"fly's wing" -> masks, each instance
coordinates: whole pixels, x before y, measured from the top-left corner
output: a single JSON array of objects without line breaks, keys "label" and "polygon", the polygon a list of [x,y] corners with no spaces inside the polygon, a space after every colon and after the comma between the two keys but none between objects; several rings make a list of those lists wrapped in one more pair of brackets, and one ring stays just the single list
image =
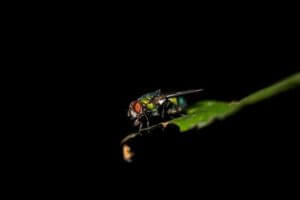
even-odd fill
[{"label": "fly's wing", "polygon": [[203,91],[203,89],[197,89],[193,90],[189,90],[177,92],[168,94],[165,95],[166,98],[169,98],[181,96],[189,94],[191,94]]},{"label": "fly's wing", "polygon": [[161,95],[161,89],[158,89],[158,90],[145,94],[138,99],[145,99],[143,98],[152,99],[154,97],[156,97]]}]

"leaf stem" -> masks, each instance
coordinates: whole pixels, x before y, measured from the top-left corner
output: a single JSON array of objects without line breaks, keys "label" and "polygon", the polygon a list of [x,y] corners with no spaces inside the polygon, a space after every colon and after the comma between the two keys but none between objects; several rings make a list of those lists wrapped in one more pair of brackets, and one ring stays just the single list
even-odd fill
[{"label": "leaf stem", "polygon": [[264,100],[279,94],[293,89],[300,86],[300,73],[297,73],[273,85],[266,88],[260,90],[244,98],[240,101],[240,106],[243,106],[257,103]]}]

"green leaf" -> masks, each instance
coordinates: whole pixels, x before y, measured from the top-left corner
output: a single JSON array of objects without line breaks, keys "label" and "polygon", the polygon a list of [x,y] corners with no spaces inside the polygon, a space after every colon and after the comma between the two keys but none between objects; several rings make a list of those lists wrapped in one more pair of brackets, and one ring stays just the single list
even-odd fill
[{"label": "green leaf", "polygon": [[238,102],[225,102],[210,100],[200,101],[196,103],[187,110],[187,115],[180,117],[170,121],[169,124],[174,124],[179,127],[181,132],[187,131],[193,128],[197,128],[199,129],[209,125],[216,120],[223,120],[232,115],[238,112],[248,105],[252,105],[267,99],[284,92],[300,87],[300,73],[297,73],[273,85],[258,91],[244,98]]},{"label": "green leaf", "polygon": [[236,105],[237,104],[231,104],[224,102],[218,101],[209,100],[205,101],[201,101],[197,103],[191,107],[187,110],[187,115],[184,116],[173,120],[171,122],[178,126],[179,126],[181,132],[183,132],[195,127],[200,128],[206,126],[212,122],[217,118],[222,116],[226,113],[232,110]]}]

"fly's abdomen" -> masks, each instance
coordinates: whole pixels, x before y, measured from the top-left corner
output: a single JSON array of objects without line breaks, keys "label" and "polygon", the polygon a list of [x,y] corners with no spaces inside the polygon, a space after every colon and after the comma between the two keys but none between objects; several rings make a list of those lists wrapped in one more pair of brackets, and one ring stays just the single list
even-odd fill
[{"label": "fly's abdomen", "polygon": [[185,109],[187,107],[187,103],[185,99],[182,97],[173,97],[175,98],[170,98],[169,101],[175,105],[182,108],[183,109]]},{"label": "fly's abdomen", "polygon": [[182,97],[172,97],[174,98],[170,98],[169,100],[172,104],[170,106],[168,110],[168,114],[174,115],[172,114],[178,114],[182,112],[187,106],[186,100]]},{"label": "fly's abdomen", "polygon": [[182,108],[183,109],[185,109],[187,107],[187,103],[184,97],[178,97],[178,101],[177,99],[178,103],[178,106]]}]

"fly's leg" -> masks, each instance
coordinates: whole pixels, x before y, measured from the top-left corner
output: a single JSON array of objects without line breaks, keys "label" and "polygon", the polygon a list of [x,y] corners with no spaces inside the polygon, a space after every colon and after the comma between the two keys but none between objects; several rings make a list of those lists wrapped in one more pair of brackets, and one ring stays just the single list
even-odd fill
[{"label": "fly's leg", "polygon": [[165,117],[166,111],[168,108],[170,104],[168,101],[166,103],[162,105],[161,119],[162,118],[164,120],[166,116]]},{"label": "fly's leg", "polygon": [[[143,115],[137,118],[139,119],[135,120],[139,123],[136,125],[139,125],[138,134],[142,134],[142,132],[141,132],[143,128],[143,124],[142,120],[144,120],[141,118],[145,117],[146,121],[146,128],[149,128],[150,125],[149,120],[146,114]],[[149,133],[149,130],[148,131]]]},{"label": "fly's leg", "polygon": [[[146,124],[148,129],[150,126],[150,124],[149,119],[146,114],[144,115],[146,119]],[[148,134],[150,132],[149,128],[148,130]]]},{"label": "fly's leg", "polygon": [[141,118],[142,117],[138,116],[134,123],[135,126],[139,126],[138,131],[138,133],[139,135],[143,126],[143,124],[141,120]]},{"label": "fly's leg", "polygon": [[141,122],[139,126],[138,134],[140,134],[143,124]]},{"label": "fly's leg", "polygon": [[165,106],[163,106],[161,116],[162,119],[165,119]]}]

